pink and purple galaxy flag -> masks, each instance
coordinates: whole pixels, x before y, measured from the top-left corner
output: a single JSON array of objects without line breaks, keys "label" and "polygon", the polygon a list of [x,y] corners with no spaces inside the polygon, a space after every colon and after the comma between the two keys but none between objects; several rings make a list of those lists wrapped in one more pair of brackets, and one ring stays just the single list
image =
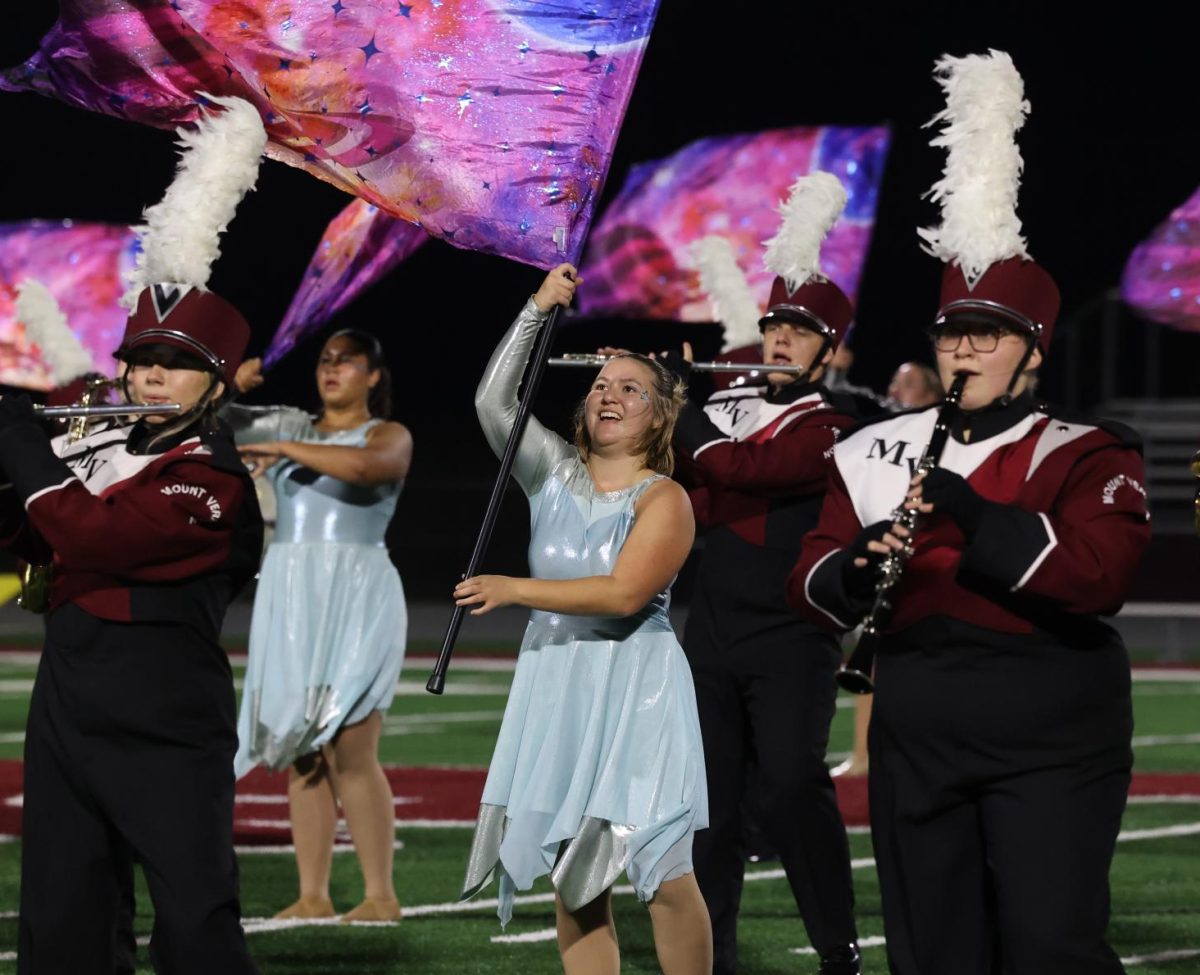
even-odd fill
[{"label": "pink and purple galaxy flag", "polygon": [[600,218],[590,238],[580,270],[588,285],[580,293],[582,313],[708,322],[713,315],[689,250],[694,242],[710,234],[727,237],[755,296],[764,307],[774,275],[763,267],[764,242],[776,233],[780,219],[778,208],[796,177],[821,169],[840,178],[848,193],[847,207],[822,247],[821,271],[854,299],[870,239],[889,138],[887,127],[831,127],[802,127],[699,140],[667,158],[634,166],[619,195]]},{"label": "pink and purple galaxy flag", "polygon": [[18,284],[30,278],[46,286],[55,297],[73,333],[92,357],[94,370],[112,376],[114,364],[112,354],[121,341],[128,312],[117,304],[125,288],[121,277],[134,267],[137,244],[133,231],[129,227],[98,224],[79,224],[66,220],[0,224],[0,383],[43,390],[51,388],[50,373],[39,349],[26,339],[24,327],[16,321],[15,309]]},{"label": "pink and purple galaxy flag", "polygon": [[420,227],[400,220],[361,200],[355,200],[330,222],[310,262],[300,285],[264,356],[264,365],[269,367],[280,359],[304,337],[314,331],[398,265],[429,238]]},{"label": "pink and purple galaxy flag", "polygon": [[199,92],[244,97],[259,106],[270,137],[268,155],[320,177],[449,243],[545,267],[578,257],[656,14],[659,0],[337,0],[303,3],[286,0],[61,0],[59,21],[29,61],[0,75],[0,89],[36,91],[92,110],[163,128],[194,120]]},{"label": "pink and purple galaxy flag", "polygon": [[1135,248],[1127,262],[1121,284],[1122,298],[1133,310],[1147,319],[1182,330],[1200,331],[1200,189],[1172,213],[1150,237]]}]

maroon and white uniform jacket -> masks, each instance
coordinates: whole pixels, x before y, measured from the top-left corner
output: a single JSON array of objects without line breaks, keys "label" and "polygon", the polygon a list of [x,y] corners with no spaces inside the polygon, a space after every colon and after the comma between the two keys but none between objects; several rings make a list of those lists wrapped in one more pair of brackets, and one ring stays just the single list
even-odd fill
[{"label": "maroon and white uniform jacket", "polygon": [[833,403],[828,393],[821,385],[813,383],[772,390],[765,387],[735,387],[714,393],[702,412],[689,405],[679,417],[674,444],[679,448],[681,475],[696,485],[690,492],[697,519],[705,527],[723,526],[754,545],[775,548],[797,548],[801,537],[793,530],[806,519],[795,510],[810,500],[818,502],[826,486],[829,464],[825,455],[840,430],[850,425],[854,419]]},{"label": "maroon and white uniform jacket", "polygon": [[839,431],[853,423],[853,417],[818,383],[779,387],[733,387],[713,394],[702,411],[689,403],[681,414],[675,434],[680,479],[688,486],[697,521],[705,533],[699,581],[701,599],[732,599],[742,608],[795,621],[784,600],[783,583],[799,552],[802,538],[816,523],[830,468],[827,454]]},{"label": "maroon and white uniform jacket", "polygon": [[[889,632],[897,633],[933,617],[947,617],[997,633],[1028,634],[1036,627],[1058,632],[1081,616],[1111,615],[1120,608],[1149,537],[1143,463],[1136,434],[1122,427],[1050,411],[1025,396],[1004,408],[972,416],[970,442],[962,442],[962,417],[947,443],[939,465],[962,476],[989,504],[970,542],[948,516],[936,512],[923,521],[894,597]],[[841,572],[847,548],[863,528],[888,519],[904,497],[919,456],[931,437],[939,406],[869,422],[850,432],[833,450],[834,469],[817,528],[807,536],[787,589],[790,604],[807,619],[829,628],[848,629],[859,622],[870,606],[846,592]]]},{"label": "maroon and white uniform jacket", "polygon": [[252,485],[229,436],[219,430],[199,430],[195,426],[154,447],[155,453],[137,452],[153,431],[146,424],[108,427],[68,446],[62,437],[51,443],[34,424],[20,424],[3,432],[3,467],[10,484],[0,488],[0,544],[29,561],[54,563],[51,611],[69,601],[102,620],[192,624],[215,641],[228,601],[256,570],[261,549],[262,523]]}]

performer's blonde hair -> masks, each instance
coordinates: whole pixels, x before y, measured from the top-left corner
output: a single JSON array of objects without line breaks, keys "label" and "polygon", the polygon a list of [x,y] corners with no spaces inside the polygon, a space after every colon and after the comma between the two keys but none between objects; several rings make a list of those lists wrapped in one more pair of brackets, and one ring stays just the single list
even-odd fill
[{"label": "performer's blonde hair", "polygon": [[[630,358],[646,366],[654,376],[650,392],[653,421],[636,446],[645,456],[646,467],[660,474],[669,475],[673,473],[675,463],[674,452],[671,444],[675,424],[686,399],[686,388],[670,371],[657,361],[639,353],[624,353],[613,358]],[[574,414],[574,443],[582,459],[586,461],[590,455],[591,443],[585,420],[586,395],[579,403]]]}]

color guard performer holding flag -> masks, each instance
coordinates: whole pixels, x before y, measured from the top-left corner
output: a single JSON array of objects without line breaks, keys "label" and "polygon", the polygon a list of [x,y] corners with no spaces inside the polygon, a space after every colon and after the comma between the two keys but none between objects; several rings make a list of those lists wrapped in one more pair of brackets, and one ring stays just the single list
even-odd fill
[{"label": "color guard performer holding flag", "polygon": [[[875,701],[870,732],[870,800],[890,970],[895,975],[1098,975],[1123,971],[1104,935],[1109,912],[1108,873],[1130,779],[1132,725],[1129,664],[1120,636],[1098,618],[1118,611],[1149,537],[1142,460],[1136,434],[1115,424],[1067,414],[1034,401],[1028,382],[1048,351],[1060,297],[1049,274],[1029,258],[1015,210],[1021,163],[1014,137],[1028,110],[1021,79],[1006,53],[942,59],[936,69],[948,100],[936,144],[950,147],[945,176],[933,189],[942,206],[943,226],[922,233],[932,253],[946,261],[939,312],[930,332],[944,385],[966,373],[960,413],[952,423],[939,465],[923,476],[912,473],[940,413],[934,406],[864,424],[836,444],[829,493],[789,583],[789,601],[806,618],[835,630],[852,628],[872,607],[880,563],[889,553],[910,554],[890,598],[893,608],[875,663]],[[921,516],[914,532],[895,524],[899,504]]]},{"label": "color guard performer holding flag", "polygon": [[239,922],[237,867],[232,842],[235,705],[230,666],[217,638],[228,602],[257,569],[263,528],[251,483],[228,433],[215,418],[215,407],[241,360],[251,330],[236,308],[204,288],[218,238],[255,176],[266,139],[256,108],[238,99],[211,99],[225,109],[180,136],[188,150],[165,200],[147,211],[138,268],[126,299],[133,308],[117,356],[125,365],[126,398],[137,405],[180,403],[180,413],[150,415],[128,426],[107,426],[73,443],[47,439],[27,398],[5,396],[0,409],[0,543],[25,557],[54,563],[47,632],[27,722],[18,971],[23,975],[112,973],[118,953],[119,904],[134,856],[144,868],[155,912],[150,954],[159,973],[254,973]]},{"label": "color guard performer holding flag", "polygon": [[[713,920],[715,973],[729,975],[738,970],[736,928],[744,870],[742,806],[749,797],[757,823],[780,858],[812,944],[821,957],[822,975],[857,975],[859,968],[848,845],[825,758],[836,693],[833,677],[842,656],[835,636],[796,617],[786,604],[785,584],[805,533],[815,525],[828,474],[827,452],[853,415],[821,385],[822,376],[853,316],[851,302],[839,287],[819,273],[820,245],[845,206],[846,192],[834,175],[819,172],[800,178],[792,188],[779,233],[768,244],[766,263],[776,274],[767,313],[758,320],[763,363],[803,367],[802,375],[767,371],[768,385],[730,387],[712,395],[703,409],[686,404],[673,436],[698,523],[705,528],[703,552],[683,642],[696,685],[710,797],[710,827],[695,837],[696,875]],[[706,244],[700,254],[703,280],[723,321],[743,308],[758,316],[730,250]],[[676,354],[660,358],[686,381],[689,363]],[[753,787],[747,797],[747,774],[753,766]]]}]

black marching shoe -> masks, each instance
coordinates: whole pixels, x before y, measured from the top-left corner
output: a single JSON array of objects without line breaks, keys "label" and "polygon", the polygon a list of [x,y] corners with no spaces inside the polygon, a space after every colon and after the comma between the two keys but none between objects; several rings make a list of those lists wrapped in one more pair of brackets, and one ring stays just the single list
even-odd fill
[{"label": "black marching shoe", "polygon": [[856,943],[835,948],[821,958],[821,962],[817,975],[861,975],[861,956]]}]

